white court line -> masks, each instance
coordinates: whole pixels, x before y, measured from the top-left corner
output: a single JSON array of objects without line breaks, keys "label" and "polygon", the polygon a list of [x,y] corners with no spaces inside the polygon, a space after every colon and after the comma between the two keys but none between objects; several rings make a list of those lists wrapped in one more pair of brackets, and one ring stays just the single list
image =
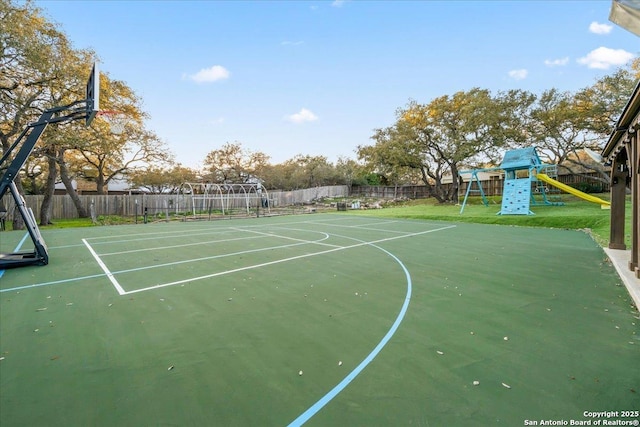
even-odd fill
[{"label": "white court line", "polygon": [[0,293],[15,291],[19,291],[25,289],[47,286],[58,284],[67,283],[95,278],[103,277],[106,275],[103,273],[99,274],[89,275],[87,276],[75,277],[67,279],[63,279],[54,281],[37,283],[36,284],[26,285],[10,288],[4,289],[0,289]]},{"label": "white court line", "polygon": [[277,264],[329,253],[369,245],[395,240],[403,238],[421,235],[448,229],[455,228],[457,225],[446,226],[446,227],[408,234],[407,235],[391,237],[368,242],[364,242],[347,246],[341,246],[322,251],[309,254],[305,254],[273,261],[253,265],[225,271],[210,274],[182,280],[147,287],[125,292],[123,295],[125,295],[147,291],[186,283],[224,275],[253,269]]},{"label": "white court line", "polygon": [[319,224],[335,227],[358,229],[374,231],[394,233],[402,234],[406,234],[407,232],[396,230],[392,230],[377,228],[372,228],[368,226],[374,226],[386,224],[399,223],[399,221],[391,220],[388,221],[382,221],[373,223],[369,223],[352,225],[334,224],[323,222],[319,222]]},{"label": "white court line", "polygon": [[[98,237],[90,237],[86,238],[93,246],[124,243],[133,241],[138,242],[146,240],[158,240],[160,239],[175,238],[177,234],[180,237],[200,236],[214,234],[228,234],[239,229],[230,226],[225,228],[214,228],[216,229],[206,228],[192,229],[187,233],[183,230],[148,233],[142,233],[114,235]],[[314,223],[309,221],[293,221],[277,225],[305,224]],[[249,225],[243,226],[246,232],[246,228],[264,228],[264,224],[258,224],[256,225]],[[75,247],[83,245],[68,245],[66,246],[60,246],[55,248]],[[118,240],[112,240],[112,239],[125,237],[128,239]],[[135,236],[147,236],[143,238]],[[224,242],[229,240],[220,240]],[[103,256],[106,254],[99,254]]]},{"label": "white court line", "polygon": [[95,259],[99,265],[103,270],[116,289],[120,295],[124,295],[126,293],[112,274],[93,249],[86,240],[87,239],[82,239],[83,242]]},{"label": "white court line", "polygon": [[[291,244],[261,248],[210,256],[167,263],[147,266],[110,272],[113,275],[123,274],[157,268],[161,268],[169,266],[178,265],[187,263],[204,261],[259,252],[285,248],[289,248],[306,244],[316,244],[329,238],[329,234],[323,233],[326,236],[322,239],[314,241],[304,241],[300,243]],[[17,291],[30,288],[47,286],[102,277],[106,275],[105,273],[91,275],[38,283],[5,289],[1,289],[0,293],[12,291]]]},{"label": "white court line", "polygon": [[441,226],[444,221],[435,222],[431,222],[424,220],[380,220],[369,223],[351,225],[333,224],[338,220],[345,219],[352,219],[356,218],[361,219],[371,219],[371,217],[366,217],[354,217],[325,219],[319,219],[303,221],[302,223],[310,224],[323,225],[332,225],[344,227],[351,227],[356,228],[360,226],[365,226],[389,223],[410,224],[418,224],[429,226]]},{"label": "white court line", "polygon": [[388,220],[386,221],[378,221],[370,223],[352,225],[348,225],[336,224],[336,226],[357,228],[370,226],[375,225],[379,225],[397,223],[399,222],[395,220]]},{"label": "white court line", "polygon": [[[116,271],[112,272],[106,269],[104,274],[98,274],[59,280],[47,282],[43,282],[0,290],[1,293],[31,288],[74,282],[101,277],[107,274],[114,275],[168,266],[208,260],[236,255],[273,249],[277,249],[289,247],[298,245],[283,245],[267,248],[263,248],[247,251],[242,251],[233,253],[180,261],[175,262]],[[272,225],[280,227],[297,224],[310,224],[323,225],[344,226],[336,223],[345,220],[350,220],[354,218],[335,218],[325,221],[316,220],[292,221],[275,224]],[[248,225],[243,226],[244,231],[252,231],[247,228],[264,228],[264,224]],[[69,245],[52,247],[48,249],[70,248],[84,245]],[[139,234],[135,234],[121,235],[112,235],[107,238],[126,237],[130,237]],[[392,222],[409,223],[414,223],[410,221],[378,221],[377,224]],[[101,239],[101,237],[82,239],[85,247],[89,247],[87,240],[96,239]],[[303,241],[303,242],[319,244],[323,240],[327,238],[315,241]],[[211,231],[211,228],[201,228],[196,231]],[[217,232],[224,234],[227,230],[218,228]],[[175,232],[163,232],[157,234],[175,234],[181,231]],[[96,257],[95,251],[90,248],[90,252]],[[102,243],[93,241],[93,244],[98,245]],[[354,225],[345,227],[359,227]],[[365,222],[364,226],[371,225]],[[305,231],[314,231],[312,230],[307,230],[301,229]],[[279,236],[283,238],[288,238],[285,236]],[[393,238],[402,238],[403,236]],[[148,236],[148,234],[140,234]],[[438,231],[439,229],[431,231]]]},{"label": "white court line", "polygon": [[[140,237],[130,238],[121,240],[95,241],[97,239],[105,239],[113,237],[127,237],[138,236],[141,234],[121,235],[119,236],[87,238],[87,240],[91,240],[93,245],[107,245],[124,243],[129,242],[138,242],[148,240],[174,239],[177,237],[189,237],[193,236],[200,237],[204,235],[221,234],[228,234],[230,231],[220,231],[218,230],[212,231],[210,229],[208,233],[199,232],[197,233],[189,234],[182,232],[173,232],[169,235],[166,233],[154,233],[149,237],[142,238]],[[157,236],[154,234],[162,234]],[[149,234],[145,235],[149,236]]]},{"label": "white court line", "polygon": [[[111,239],[117,237],[124,237],[139,236],[143,234],[116,235],[101,237],[89,237],[85,239],[90,242],[94,246],[121,243],[125,243],[133,241],[137,242],[145,240],[155,240],[167,238],[176,238],[175,234],[179,234],[179,237],[201,236],[211,234],[227,234],[230,232],[226,230],[218,230],[212,231],[210,228],[208,233],[199,232],[194,234],[186,234],[182,231],[171,232],[172,235],[142,238],[134,238],[112,241],[95,241],[98,239]],[[51,246],[47,246],[49,250],[56,249],[62,249],[80,247],[84,247],[84,244],[68,244],[70,245]],[[206,230],[204,229],[199,229],[197,230],[189,230],[194,232]],[[220,240],[215,242],[226,241],[230,241],[228,240]],[[170,232],[164,233],[154,233],[157,234],[166,234]],[[150,236],[147,232],[144,236]],[[104,257],[104,254],[100,255]]]},{"label": "white court line", "polygon": [[[170,231],[154,231],[153,233],[149,232],[140,233],[124,234],[104,236],[89,237],[87,240],[108,240],[125,237],[146,236],[152,235],[160,237],[156,238],[172,237],[171,235],[177,234],[181,236],[185,234],[185,230],[172,230]],[[199,233],[197,234],[191,234],[194,235],[202,235],[205,230],[211,232],[213,228],[200,228],[198,229],[189,229],[188,231],[191,233]],[[212,232],[224,232],[224,229],[216,229]],[[97,244],[94,241],[93,244]]]},{"label": "white court line", "polygon": [[406,234],[408,233],[404,231],[375,228],[368,227],[369,224],[361,225],[351,225],[331,224],[322,224],[324,225],[328,225],[334,227],[348,228],[355,229],[374,231],[380,232],[384,232],[402,234]]},{"label": "white court line", "polygon": [[322,240],[325,240],[329,238],[329,235],[323,232],[318,231],[314,231],[303,229],[299,229],[284,227],[279,227],[279,229],[284,230],[301,231],[311,233],[318,233],[325,234],[326,238],[321,240],[312,241],[285,236],[273,233],[274,232],[263,232],[254,230],[250,230],[239,228],[236,229],[239,231],[248,232],[258,234],[264,237],[271,237],[278,238],[300,242],[304,244],[315,244],[332,247],[339,248],[342,246],[326,243],[322,243]]},{"label": "white court line", "polygon": [[152,251],[178,248],[191,246],[206,245],[212,245],[227,242],[242,240],[256,239],[261,238],[266,236],[250,236],[248,237],[244,237],[231,239],[215,240],[177,245],[165,246],[149,248],[135,249],[126,251],[122,251],[109,253],[101,253],[100,256],[105,257],[103,256],[119,255],[140,252]]}]

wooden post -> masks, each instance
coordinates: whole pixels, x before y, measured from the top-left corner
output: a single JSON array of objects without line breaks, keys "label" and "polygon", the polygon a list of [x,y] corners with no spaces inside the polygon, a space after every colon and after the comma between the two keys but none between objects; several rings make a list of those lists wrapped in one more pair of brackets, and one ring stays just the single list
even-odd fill
[{"label": "wooden post", "polygon": [[611,185],[610,190],[611,194],[610,233],[610,239],[608,247],[611,249],[627,249],[624,241],[625,219],[626,180],[628,176],[628,170],[626,166],[626,158],[622,155],[627,153],[624,150],[618,154],[613,162],[611,173]]},{"label": "wooden post", "polygon": [[640,174],[638,168],[640,165],[640,149],[639,142],[640,126],[638,126],[635,132],[630,139],[628,146],[630,149],[630,164],[632,170],[631,183],[632,214],[631,257],[629,265],[630,270],[635,272],[636,277],[640,278],[640,262],[639,258],[640,248],[639,249],[640,241],[640,220],[639,216],[640,208]]}]

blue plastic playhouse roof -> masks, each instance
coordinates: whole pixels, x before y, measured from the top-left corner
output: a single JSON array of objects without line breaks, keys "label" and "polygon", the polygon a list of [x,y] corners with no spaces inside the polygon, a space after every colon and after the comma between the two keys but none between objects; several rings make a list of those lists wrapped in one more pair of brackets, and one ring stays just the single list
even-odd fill
[{"label": "blue plastic playhouse roof", "polygon": [[533,166],[539,165],[542,163],[536,151],[535,147],[518,149],[507,151],[504,156],[500,168],[505,170],[522,169],[527,169]]}]

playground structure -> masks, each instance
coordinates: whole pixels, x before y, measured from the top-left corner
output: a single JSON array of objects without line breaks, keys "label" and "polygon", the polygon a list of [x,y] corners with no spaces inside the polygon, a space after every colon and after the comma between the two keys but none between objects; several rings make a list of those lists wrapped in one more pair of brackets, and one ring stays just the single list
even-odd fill
[{"label": "playground structure", "polygon": [[[534,215],[530,208],[533,205],[544,205],[557,206],[565,204],[560,201],[552,201],[548,195],[550,191],[547,185],[554,187],[560,190],[593,203],[600,204],[602,208],[610,207],[610,202],[580,191],[556,180],[557,174],[557,165],[543,164],[534,147],[506,151],[500,167],[477,169],[459,172],[463,174],[468,172],[471,176],[460,211],[462,215],[469,196],[472,192],[479,193],[485,206],[490,205],[484,193],[478,174],[482,172],[499,171],[504,171],[504,184],[501,210],[496,214],[503,215]],[[478,188],[474,189],[474,183]]]},{"label": "playground structure", "polygon": [[272,202],[266,189],[262,184],[256,183],[234,184],[192,183],[186,182],[180,187],[178,200],[175,207],[177,213],[191,212],[192,218],[197,219],[206,216],[211,216],[213,212],[227,215],[233,210],[243,210],[249,216],[251,208],[255,207],[259,215],[261,207],[265,215],[269,215]]}]

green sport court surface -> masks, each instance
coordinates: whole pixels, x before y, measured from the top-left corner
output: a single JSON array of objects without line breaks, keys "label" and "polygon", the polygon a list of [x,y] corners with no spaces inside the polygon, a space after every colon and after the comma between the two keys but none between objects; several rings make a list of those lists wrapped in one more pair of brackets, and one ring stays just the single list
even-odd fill
[{"label": "green sport court surface", "polygon": [[[208,222],[166,223],[42,231],[50,252],[50,265],[5,270],[0,282],[0,426],[15,426],[387,426],[524,425],[525,420],[561,419],[585,420],[583,412],[640,409],[640,320],[628,294],[600,247],[585,233],[567,230],[399,220],[331,213]],[[24,232],[1,232],[0,251],[11,252],[22,243]]]}]

